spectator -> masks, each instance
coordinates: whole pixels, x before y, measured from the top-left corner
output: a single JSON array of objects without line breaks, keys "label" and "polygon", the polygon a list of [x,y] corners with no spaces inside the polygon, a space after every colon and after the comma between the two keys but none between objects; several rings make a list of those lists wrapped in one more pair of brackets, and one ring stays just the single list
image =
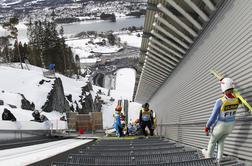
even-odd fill
[{"label": "spectator", "polygon": [[45,115],[41,115],[40,118],[40,122],[44,122],[49,120],[48,119]]},{"label": "spectator", "polygon": [[33,118],[34,116],[34,121],[41,122],[40,115],[39,111],[37,110],[35,110],[32,114]]},{"label": "spectator", "polygon": [[2,116],[2,120],[5,120],[16,121],[16,119],[14,115],[10,112],[11,111],[5,108],[3,113]]},{"label": "spectator", "polygon": [[55,70],[55,64],[50,64],[49,67],[50,70],[54,72]]},{"label": "spectator", "polygon": [[[44,123],[46,129],[49,130],[51,129],[52,125],[52,124],[49,120],[45,115],[41,115],[40,117],[41,121],[40,122]],[[49,133],[48,133],[49,135],[51,134]]]},{"label": "spectator", "polygon": [[55,72],[55,64],[50,64],[49,67],[50,74],[53,74],[54,76]]},{"label": "spectator", "polygon": [[64,116],[63,116],[59,119],[62,121],[66,121],[66,117]]}]

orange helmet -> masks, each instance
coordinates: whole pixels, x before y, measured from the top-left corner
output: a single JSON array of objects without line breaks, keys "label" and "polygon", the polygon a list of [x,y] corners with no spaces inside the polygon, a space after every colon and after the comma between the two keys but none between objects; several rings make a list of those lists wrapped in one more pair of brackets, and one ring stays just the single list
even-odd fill
[{"label": "orange helmet", "polygon": [[115,110],[117,111],[121,111],[122,109],[123,108],[119,105],[118,105]]}]

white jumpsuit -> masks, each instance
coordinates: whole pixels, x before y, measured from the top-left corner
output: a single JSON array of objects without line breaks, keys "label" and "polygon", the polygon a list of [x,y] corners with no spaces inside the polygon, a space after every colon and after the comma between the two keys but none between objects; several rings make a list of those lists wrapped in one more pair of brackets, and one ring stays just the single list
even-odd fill
[{"label": "white jumpsuit", "polygon": [[208,128],[212,127],[214,128],[209,141],[208,148],[206,155],[207,158],[212,157],[214,149],[216,144],[218,145],[218,151],[217,158],[219,161],[222,157],[224,148],[224,142],[226,137],[231,133],[235,123],[235,115],[240,102],[238,98],[228,98],[227,96],[223,96],[222,98],[217,100],[216,102],[211,116],[207,123],[206,127]]}]

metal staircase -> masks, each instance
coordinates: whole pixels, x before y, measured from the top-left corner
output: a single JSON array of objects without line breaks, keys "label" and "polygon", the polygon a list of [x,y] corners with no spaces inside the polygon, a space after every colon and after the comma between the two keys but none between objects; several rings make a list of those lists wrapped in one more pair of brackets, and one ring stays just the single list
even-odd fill
[{"label": "metal staircase", "polygon": [[[67,162],[53,162],[51,166],[103,166],[121,166],[125,165],[130,166],[144,166],[148,165],[153,166],[219,166],[219,165],[214,158],[204,159],[200,151],[190,148],[181,145],[163,138],[157,137],[152,137],[147,139],[145,138],[141,139],[125,140],[99,140],[95,142],[91,145],[87,145],[85,148],[80,150],[78,154],[69,154],[68,157]],[[241,166],[243,165],[236,165],[239,164],[231,161],[234,161],[230,158],[229,160],[223,160],[222,164],[229,163],[233,164],[233,166]]]}]

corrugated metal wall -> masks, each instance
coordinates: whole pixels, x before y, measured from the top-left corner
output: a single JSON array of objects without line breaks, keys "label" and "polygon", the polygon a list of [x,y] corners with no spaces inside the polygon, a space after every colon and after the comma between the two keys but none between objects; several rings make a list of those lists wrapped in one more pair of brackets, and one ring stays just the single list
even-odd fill
[{"label": "corrugated metal wall", "polygon": [[[215,101],[222,96],[220,86],[216,78],[210,74],[209,70],[213,68],[217,69],[220,73],[224,74],[234,79],[238,88],[243,96],[252,104],[252,0],[227,0],[223,5],[199,39],[194,45],[183,60],[177,67],[163,85],[150,100],[151,107],[157,112],[158,122],[160,125],[158,129],[159,134],[181,142],[201,148],[206,148],[208,143],[209,137],[205,136],[203,129],[212,111]],[[252,161],[252,116],[246,112],[242,111],[237,116],[237,122],[232,134],[226,139],[225,148],[225,154],[236,156],[240,158]]]}]

